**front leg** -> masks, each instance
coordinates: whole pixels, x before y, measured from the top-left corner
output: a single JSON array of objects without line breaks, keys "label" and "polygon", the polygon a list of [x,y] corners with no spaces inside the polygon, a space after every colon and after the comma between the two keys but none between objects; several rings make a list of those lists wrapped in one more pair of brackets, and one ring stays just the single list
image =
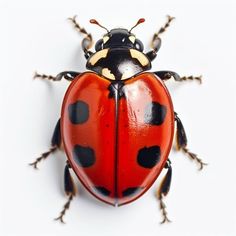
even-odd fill
[{"label": "front leg", "polygon": [[180,76],[180,75],[175,72],[171,71],[159,71],[155,72],[152,72],[156,75],[162,80],[168,80],[172,78],[176,81],[179,82],[180,82],[188,80],[197,80],[201,85],[202,81],[202,76],[196,76],[198,77],[191,76],[185,77],[187,76],[181,77]]},{"label": "front leg", "polygon": [[66,71],[62,72],[55,76],[48,75],[42,74],[38,74],[40,73],[35,72],[35,74],[33,78],[35,79],[39,78],[42,79],[46,79],[54,81],[59,81],[63,79],[63,78],[69,81],[71,81],[77,76],[81,73],[73,71],[72,71]]},{"label": "front leg", "polygon": [[83,48],[85,58],[88,59],[93,53],[93,52],[89,50],[92,47],[93,43],[93,39],[91,34],[87,32],[85,28],[81,27],[77,21],[76,22],[76,17],[78,16],[73,16],[75,17],[69,18],[67,19],[70,20],[74,27],[79,33],[84,35],[85,36],[83,40],[82,41],[82,50]]},{"label": "front leg", "polygon": [[152,61],[156,58],[157,54],[157,53],[159,50],[161,46],[161,40],[160,35],[166,31],[166,30],[169,26],[172,20],[176,19],[175,18],[170,16],[167,16],[167,21],[164,26],[160,28],[158,32],[154,34],[152,40],[151,44],[152,50],[146,53],[146,56]]}]

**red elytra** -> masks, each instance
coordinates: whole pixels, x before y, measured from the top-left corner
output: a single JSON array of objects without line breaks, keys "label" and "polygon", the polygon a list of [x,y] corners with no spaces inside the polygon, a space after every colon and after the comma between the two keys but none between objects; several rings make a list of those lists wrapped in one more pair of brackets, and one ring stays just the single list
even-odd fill
[{"label": "red elytra", "polygon": [[[124,95],[117,100],[109,95],[110,92],[108,88],[111,82],[92,72],[85,72],[74,79],[70,85],[64,98],[61,115],[61,131],[64,148],[70,164],[79,179],[89,192],[102,201],[114,205],[122,205],[133,201],[138,198],[148,190],[159,175],[167,160],[172,145],[174,130],[174,114],[172,102],[169,93],[164,84],[158,77],[151,73],[143,73],[133,78],[124,81]],[[153,116],[161,116],[157,122],[152,120]],[[164,108],[162,114],[156,114]],[[157,111],[154,110],[156,105]]]}]

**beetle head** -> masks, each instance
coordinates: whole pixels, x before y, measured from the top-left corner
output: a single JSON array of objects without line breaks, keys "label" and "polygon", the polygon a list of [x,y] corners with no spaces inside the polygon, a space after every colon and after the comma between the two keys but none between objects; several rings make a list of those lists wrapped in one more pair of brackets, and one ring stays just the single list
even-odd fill
[{"label": "beetle head", "polygon": [[108,49],[119,48],[135,49],[142,52],[143,50],[143,44],[139,39],[138,40],[132,32],[131,34],[132,29],[145,21],[142,17],[130,30],[125,29],[121,28],[116,28],[109,31],[95,20],[90,20],[91,23],[96,24],[105,29],[108,32],[102,37],[104,38],[100,39],[96,42],[95,49],[97,51],[101,51],[99,50],[110,48]]}]

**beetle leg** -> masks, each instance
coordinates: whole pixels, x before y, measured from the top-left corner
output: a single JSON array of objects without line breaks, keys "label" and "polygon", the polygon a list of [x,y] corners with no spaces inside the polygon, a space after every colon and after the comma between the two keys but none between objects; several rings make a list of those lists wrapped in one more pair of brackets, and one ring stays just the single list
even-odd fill
[{"label": "beetle leg", "polygon": [[63,72],[62,72],[55,76],[48,75],[42,74],[38,74],[40,73],[35,72],[33,79],[37,79],[38,78],[42,79],[46,79],[54,81],[59,81],[63,79],[63,78],[69,81],[71,81],[77,76],[81,73],[77,72],[71,71],[65,71]]},{"label": "beetle leg", "polygon": [[152,45],[151,43],[153,49],[155,50],[155,40],[159,38],[160,34],[164,33],[166,30],[170,25],[171,21],[172,21],[176,18],[174,17],[170,17],[172,16],[167,15],[167,21],[164,26],[160,28],[158,32],[154,34],[152,41]]},{"label": "beetle leg", "polygon": [[64,174],[64,190],[67,196],[68,196],[68,200],[67,201],[63,207],[63,209],[60,213],[59,217],[55,218],[55,220],[59,220],[62,222],[60,223],[65,223],[63,218],[67,210],[69,209],[71,201],[73,200],[73,198],[75,195],[76,194],[75,187],[73,180],[70,174],[69,168],[71,168],[68,162],[65,167]]},{"label": "beetle leg", "polygon": [[208,164],[206,163],[205,163],[195,154],[189,151],[187,147],[187,137],[182,123],[176,112],[175,113],[175,120],[177,124],[176,138],[177,140],[177,147],[178,149],[183,151],[186,155],[187,154],[190,159],[195,161],[200,165],[199,170],[202,170],[205,164],[206,165]]},{"label": "beetle leg", "polygon": [[151,47],[153,50],[148,52],[147,54],[146,52],[146,55],[151,61],[154,60],[161,46],[161,38],[159,36],[166,31],[166,30],[169,26],[172,20],[175,19],[175,18],[168,15],[167,17],[167,21],[164,26],[160,28],[158,32],[154,34],[152,39],[151,46]]},{"label": "beetle leg", "polygon": [[166,206],[163,200],[163,196],[164,198],[168,193],[170,188],[172,175],[172,169],[170,160],[168,159],[164,168],[168,169],[166,174],[160,186],[160,187],[157,192],[157,198],[159,199],[160,203],[160,208],[162,212],[163,218],[162,222],[160,223],[162,224],[166,222],[172,222],[168,219],[167,215]]},{"label": "beetle leg", "polygon": [[84,34],[85,36],[85,37],[82,41],[82,48],[85,54],[84,55],[87,60],[88,58],[94,53],[88,50],[92,47],[93,43],[92,35],[85,30],[85,28],[81,27],[77,21],[76,22],[76,17],[78,16],[75,16],[71,18],[68,18],[72,23],[75,29],[80,33]]},{"label": "beetle leg", "polygon": [[202,76],[191,76],[185,77],[187,76],[181,77],[175,72],[171,71],[158,71],[153,73],[158,76],[161,80],[168,80],[172,78],[174,78],[174,80],[180,82],[188,80],[197,80],[201,85],[202,81]]},{"label": "beetle leg", "polygon": [[35,169],[38,169],[37,166],[38,163],[43,160],[47,158],[50,154],[54,152],[59,148],[60,148],[61,144],[61,140],[60,125],[60,119],[59,119],[55,127],[53,135],[51,141],[51,148],[46,152],[42,153],[40,157],[39,157],[33,162],[29,164],[29,165],[33,166]]}]

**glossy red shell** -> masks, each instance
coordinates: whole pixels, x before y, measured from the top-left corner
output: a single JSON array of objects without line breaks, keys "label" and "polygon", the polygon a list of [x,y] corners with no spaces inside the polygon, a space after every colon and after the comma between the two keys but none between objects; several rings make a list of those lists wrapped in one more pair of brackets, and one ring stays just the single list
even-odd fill
[{"label": "glossy red shell", "polygon": [[[162,81],[152,73],[143,73],[131,79],[125,80],[124,90],[125,96],[120,98],[117,107],[115,98],[109,98],[109,86],[111,82],[92,72],[86,72],[75,78],[69,87],[64,98],[61,117],[61,129],[64,148],[70,164],[83,185],[87,188],[87,190],[100,200],[113,205],[120,205],[128,203],[140,197],[153,183],[159,175],[165,164],[169,154],[173,140],[174,126],[174,115],[172,103],[169,93]],[[160,158],[157,164],[150,168],[146,168],[138,164],[137,157],[141,149],[155,146],[159,146],[161,151]],[[164,105],[166,109],[166,114],[163,123],[159,125],[155,125],[145,122],[145,114],[148,104],[155,102]],[[73,124],[69,118],[68,109],[70,105],[78,101],[83,101],[88,105],[89,111],[89,115],[86,121],[80,124]],[[73,152],[75,145],[80,145],[94,151],[95,161],[90,167],[81,167],[75,160]]]}]

